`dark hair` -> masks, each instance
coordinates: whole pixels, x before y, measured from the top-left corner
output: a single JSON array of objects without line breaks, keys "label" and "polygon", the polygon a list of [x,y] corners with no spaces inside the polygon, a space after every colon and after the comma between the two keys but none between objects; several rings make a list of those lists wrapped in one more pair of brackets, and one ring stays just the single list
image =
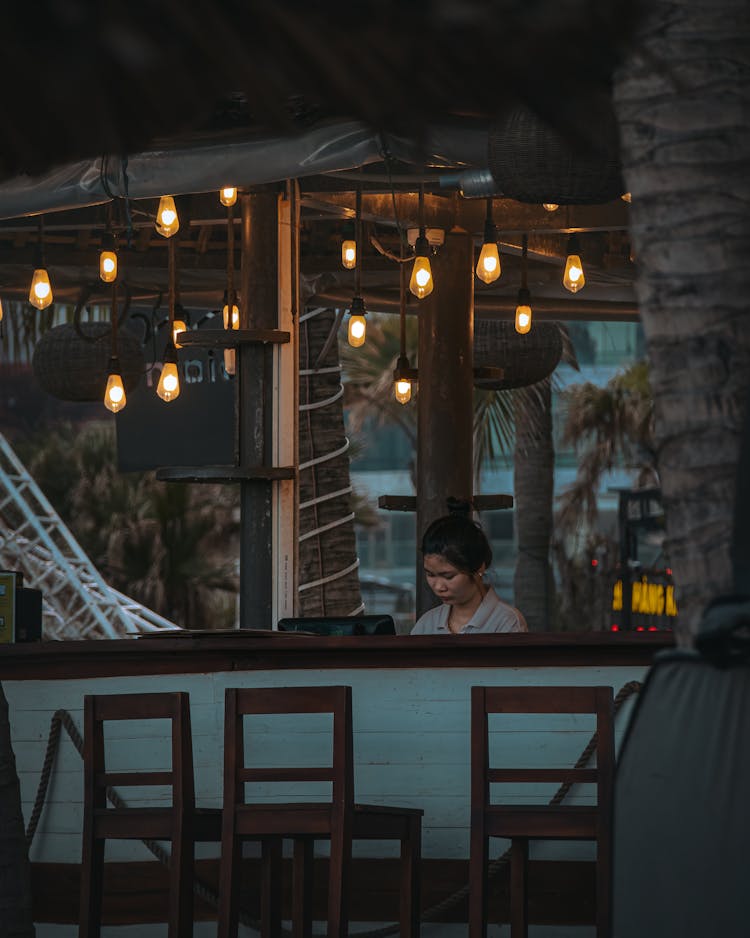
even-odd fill
[{"label": "dark hair", "polygon": [[472,574],[476,573],[482,565],[489,567],[492,561],[492,551],[488,540],[480,525],[464,515],[452,514],[435,520],[425,531],[422,541],[422,555],[433,554],[444,556],[446,560],[462,572]]}]

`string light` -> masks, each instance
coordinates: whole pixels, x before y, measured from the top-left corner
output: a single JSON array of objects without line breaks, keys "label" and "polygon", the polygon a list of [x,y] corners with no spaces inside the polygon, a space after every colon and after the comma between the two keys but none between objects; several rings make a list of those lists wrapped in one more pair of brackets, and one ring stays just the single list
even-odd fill
[{"label": "string light", "polygon": [[172,340],[176,348],[182,347],[179,341],[179,334],[187,331],[187,325],[185,317],[185,311],[180,303],[175,303],[174,319],[172,325]]},{"label": "string light", "polygon": [[121,373],[120,363],[118,357],[112,356],[110,359],[108,371],[108,378],[105,391],[104,400],[105,407],[112,413],[117,413],[125,407],[127,400]]},{"label": "string light", "polygon": [[366,309],[362,297],[357,295],[353,297],[349,312],[348,339],[350,346],[357,348],[362,346],[366,339]]},{"label": "string light", "polygon": [[630,192],[626,192],[621,195],[621,199],[627,203],[631,203],[632,201],[632,196]]},{"label": "string light", "polygon": [[162,369],[159,381],[157,387],[157,395],[166,402],[170,402],[176,399],[179,395],[181,390],[177,365],[177,352],[171,337],[165,349]]},{"label": "string light", "polygon": [[528,237],[525,233],[522,237],[522,259],[521,272],[522,280],[518,295],[517,305],[515,313],[515,330],[520,334],[526,334],[530,331],[532,324],[532,316],[531,299],[527,283],[527,269]]},{"label": "string light", "polygon": [[366,321],[366,310],[364,302],[361,296],[361,240],[362,236],[361,219],[361,190],[358,186],[356,193],[355,232],[355,252],[356,262],[354,278],[354,296],[349,311],[349,318],[347,338],[349,345],[354,348],[360,347],[365,343],[367,326]]},{"label": "string light", "polygon": [[419,195],[419,210],[420,222],[419,235],[416,240],[415,247],[415,258],[409,285],[410,291],[419,299],[423,299],[432,292],[434,285],[429,257],[429,244],[426,237],[426,231],[424,223],[424,186],[421,185]]},{"label": "string light", "polygon": [[[234,221],[232,204],[227,205],[227,287],[224,294],[222,312],[223,325],[225,330],[240,330],[240,314],[236,292],[234,288]],[[236,375],[236,348],[225,348],[223,354],[225,372],[231,376]]]},{"label": "string light", "polygon": [[408,356],[406,354],[406,267],[403,261],[403,243],[402,245],[400,271],[400,352],[393,375],[394,379],[394,391],[395,399],[402,405],[408,403],[412,395],[412,382],[417,376],[416,370],[411,368]]},{"label": "string light", "polygon": [[556,212],[559,208],[559,204],[555,203],[542,203],[542,207],[548,212]]},{"label": "string light", "polygon": [[157,212],[156,225],[156,229],[159,234],[166,238],[172,237],[179,229],[179,220],[173,196],[162,196],[160,200]]},{"label": "string light", "polygon": [[106,283],[111,283],[115,281],[117,277],[118,267],[115,238],[111,231],[107,231],[102,235],[101,248],[99,259],[99,275],[101,280]]},{"label": "string light", "polygon": [[348,239],[343,241],[341,248],[342,264],[345,269],[353,269],[356,265],[357,256],[356,247],[356,241]]},{"label": "string light", "polygon": [[108,374],[103,401],[106,408],[113,413],[117,413],[125,407],[127,401],[118,354],[118,320],[117,284],[114,283],[112,289],[111,324],[111,355],[108,368]]},{"label": "string light", "polygon": [[166,402],[171,402],[179,396],[181,389],[177,364],[178,360],[174,334],[177,286],[176,285],[176,241],[170,241],[168,255],[169,320],[169,337],[165,347],[161,373],[157,388],[157,395]]},{"label": "string light", "polygon": [[53,302],[53,293],[48,272],[46,266],[44,255],[43,226],[43,216],[39,217],[39,241],[36,254],[35,267],[30,286],[29,295],[29,302],[40,311],[48,307]]},{"label": "string light", "polygon": [[483,243],[476,267],[476,274],[479,279],[488,284],[497,280],[501,274],[501,267],[497,239],[497,231],[492,216],[492,198],[487,198],[487,214],[485,222]]},{"label": "string light", "polygon": [[566,289],[575,294],[584,287],[586,281],[583,266],[580,255],[580,247],[578,237],[574,234],[569,237],[567,249],[567,257],[563,277],[563,284]]},{"label": "string light", "polygon": [[219,192],[219,197],[222,204],[227,207],[233,206],[237,200],[238,191],[236,187],[223,187]]}]

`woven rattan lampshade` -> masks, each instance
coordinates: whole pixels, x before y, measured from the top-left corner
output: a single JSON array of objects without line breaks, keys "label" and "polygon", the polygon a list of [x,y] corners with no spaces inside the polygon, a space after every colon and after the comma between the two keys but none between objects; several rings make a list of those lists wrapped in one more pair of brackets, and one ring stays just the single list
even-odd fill
[{"label": "woven rattan lampshade", "polygon": [[[105,322],[80,323],[81,336],[73,323],[54,327],[44,334],[35,346],[32,362],[34,374],[41,387],[48,393],[61,400],[77,402],[92,402],[102,400],[107,380],[108,365],[111,353],[111,325]],[[118,333],[118,354],[126,393],[130,393],[137,386],[145,368],[144,352],[138,338],[122,328]]]},{"label": "woven rattan lampshade", "polygon": [[517,334],[513,322],[496,320],[476,320],[474,330],[474,366],[502,368],[505,373],[503,379],[475,379],[475,386],[487,390],[505,390],[532,385],[551,374],[561,358],[563,346],[560,330],[555,322],[535,322],[530,332],[524,335]]},{"label": "woven rattan lampshade", "polygon": [[577,137],[569,136],[546,124],[533,112],[521,107],[511,110],[491,125],[489,135],[489,167],[500,192],[506,197],[527,203],[586,204],[601,204],[617,198],[625,191],[619,159],[619,138],[614,114],[608,100],[594,99],[589,124],[597,128],[596,143],[588,146]]}]

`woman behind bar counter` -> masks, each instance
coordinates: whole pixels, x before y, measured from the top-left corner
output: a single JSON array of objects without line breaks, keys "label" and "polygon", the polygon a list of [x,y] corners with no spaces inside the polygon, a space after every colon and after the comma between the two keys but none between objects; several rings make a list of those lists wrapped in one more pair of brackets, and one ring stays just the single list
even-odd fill
[{"label": "woman behind bar counter", "polygon": [[455,514],[438,519],[430,525],[423,536],[422,547],[424,569],[428,584],[443,604],[428,611],[418,619],[411,634],[470,634],[527,631],[526,621],[519,610],[501,600],[491,585],[484,582],[483,577],[492,560],[492,549],[480,525],[463,515]]}]

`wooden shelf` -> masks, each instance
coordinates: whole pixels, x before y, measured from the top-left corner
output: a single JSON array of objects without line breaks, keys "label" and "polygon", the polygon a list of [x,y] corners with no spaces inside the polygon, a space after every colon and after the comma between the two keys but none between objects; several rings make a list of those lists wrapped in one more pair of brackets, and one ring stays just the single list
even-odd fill
[{"label": "wooden shelf", "polygon": [[268,329],[251,330],[200,329],[187,331],[179,334],[179,348],[232,348],[243,345],[266,344],[284,344],[290,342],[290,335],[288,331]]},{"label": "wooden shelf", "polygon": [[156,478],[161,481],[204,483],[261,482],[287,480],[295,478],[296,472],[295,467],[268,467],[203,466],[199,467],[164,467],[156,470]]}]

